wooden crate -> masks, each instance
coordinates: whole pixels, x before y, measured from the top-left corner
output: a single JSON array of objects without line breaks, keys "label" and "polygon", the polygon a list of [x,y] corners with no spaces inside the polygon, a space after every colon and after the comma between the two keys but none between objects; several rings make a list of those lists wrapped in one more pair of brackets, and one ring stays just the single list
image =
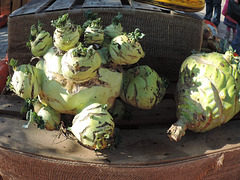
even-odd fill
[{"label": "wooden crate", "polygon": [[[142,42],[143,48],[147,46],[146,59],[142,64],[148,64],[158,71],[158,73],[167,75],[173,79],[165,97],[158,106],[150,110],[140,110],[127,105],[127,111],[131,113],[132,119],[120,119],[115,125],[120,129],[121,141],[115,150],[107,150],[96,152],[86,149],[77,142],[58,135],[59,131],[40,130],[33,124],[27,129],[23,129],[22,125],[26,124],[25,115],[20,113],[24,101],[16,96],[8,95],[3,95],[0,101],[0,175],[0,179],[101,179],[107,180],[112,179],[124,180],[141,179],[166,180],[170,179],[185,180],[200,179],[236,179],[240,179],[240,134],[239,130],[240,126],[239,115],[234,116],[233,120],[222,126],[206,133],[195,133],[188,131],[181,141],[177,142],[170,141],[166,134],[167,129],[176,121],[176,111],[174,97],[174,92],[178,75],[178,69],[182,61],[189,55],[191,50],[187,44],[186,33],[192,36],[191,47],[200,48],[202,36],[201,31],[202,24],[200,20],[185,14],[177,14],[169,10],[128,1],[112,1],[108,0],[90,1],[72,1],[62,4],[57,0],[34,0],[16,11],[9,17],[9,34],[10,42],[8,52],[10,58],[20,59],[20,63],[27,63],[31,56],[29,51],[24,47],[30,26],[40,20],[44,22],[47,29],[52,33],[53,29],[46,22],[68,11],[71,18],[81,17],[85,9],[91,9],[99,13],[99,17],[103,17],[105,24],[110,23],[112,17],[119,11],[123,13],[126,18],[122,23],[126,30],[131,30],[141,25],[147,18],[149,27],[142,27],[143,32],[151,32],[145,35],[150,38]],[[175,35],[186,30],[183,40],[172,51]],[[165,47],[161,46],[162,38],[168,43]],[[76,22],[82,23],[85,19],[75,18]],[[162,32],[166,33],[164,37],[160,36]],[[190,25],[195,24],[192,31]],[[166,30],[166,25],[171,28]],[[161,51],[156,56],[156,51]],[[14,31],[18,26],[18,32]],[[21,25],[24,19],[25,24]],[[165,23],[160,26],[160,22]]]}]

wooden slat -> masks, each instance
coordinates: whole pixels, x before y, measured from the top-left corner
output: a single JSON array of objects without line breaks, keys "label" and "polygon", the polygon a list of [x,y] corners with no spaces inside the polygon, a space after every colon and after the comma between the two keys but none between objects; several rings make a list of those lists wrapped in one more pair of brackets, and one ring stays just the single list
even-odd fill
[{"label": "wooden slat", "polygon": [[23,99],[19,98],[18,96],[4,95],[2,97],[1,95],[0,102],[0,114],[4,114],[13,115],[20,117],[24,117],[25,115],[20,113],[21,111],[21,109],[24,104],[25,103]]},{"label": "wooden slat", "polygon": [[29,14],[38,13],[44,9],[45,7],[46,9],[48,5],[54,1],[56,0],[32,0],[32,1],[26,4],[12,13],[10,16],[10,17],[22,15]]},{"label": "wooden slat", "polygon": [[22,4],[20,0],[12,0],[12,11],[14,11],[22,6]]},{"label": "wooden slat", "polygon": [[52,11],[59,10],[70,9],[75,2],[77,0],[67,0],[69,1],[56,0],[51,6],[46,9],[46,11]]},{"label": "wooden slat", "polygon": [[32,0],[22,0],[22,6],[30,2]]},{"label": "wooden slat", "polygon": [[177,121],[176,115],[176,111],[175,102],[173,99],[163,99],[157,106],[153,108],[148,110],[140,109],[134,107],[125,103],[124,104],[126,111],[123,118],[117,121],[116,124],[121,127],[138,127],[142,125],[164,124],[168,124],[173,123]]},{"label": "wooden slat", "polygon": [[123,7],[123,6],[120,0],[97,0],[99,1],[93,0],[85,0],[85,1],[82,6],[84,8],[101,7]]},{"label": "wooden slat", "polygon": [[170,10],[168,9],[156,6],[144,3],[137,2],[132,0],[133,1],[130,1],[131,6],[136,9],[150,10],[153,11],[161,11],[159,12],[164,11],[164,12],[169,11],[170,13]]}]

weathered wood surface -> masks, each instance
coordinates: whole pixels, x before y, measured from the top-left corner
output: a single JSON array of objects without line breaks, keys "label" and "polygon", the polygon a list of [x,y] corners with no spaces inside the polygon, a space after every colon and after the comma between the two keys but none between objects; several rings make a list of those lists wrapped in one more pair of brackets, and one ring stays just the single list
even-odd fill
[{"label": "weathered wood surface", "polygon": [[[64,1],[56,0],[32,0],[32,1],[28,3],[22,7],[13,12],[10,16],[11,17],[28,14],[32,14],[42,12],[40,11],[47,12],[59,10],[63,10],[67,9],[74,8],[73,6],[74,4],[78,4],[79,2],[75,0]],[[100,8],[109,7],[123,7],[123,6],[120,0],[100,0],[96,1],[90,0],[82,0],[80,8],[89,8],[96,7]]]},{"label": "weathered wood surface", "polygon": [[82,7],[86,8],[86,7],[90,8],[91,7],[123,7],[121,1],[119,0],[97,0],[99,1],[93,0],[85,0],[82,6]]},{"label": "weathered wood surface", "polygon": [[9,6],[8,7],[10,12],[12,12],[18,9],[24,5],[30,2],[32,0],[0,0],[4,2],[4,1],[9,3]]},{"label": "weathered wood surface", "polygon": [[30,125],[29,129],[23,129],[21,126],[27,122],[14,117],[0,116],[0,161],[0,175],[5,176],[9,178],[13,177],[23,179],[30,179],[37,176],[40,180],[53,177],[57,179],[67,179],[65,178],[76,179],[80,177],[95,179],[109,179],[113,178],[122,179],[160,179],[199,179],[220,179],[228,177],[231,175],[231,179],[238,179],[240,176],[240,159],[238,158],[240,154],[240,121],[231,121],[224,125],[209,132],[203,133],[192,133],[189,130],[180,142],[176,142],[170,141],[166,135],[167,126],[147,126],[137,129],[121,129],[120,132],[122,138],[121,142],[115,150],[106,150],[97,153],[87,149],[82,146],[75,141],[66,138],[61,135],[58,139],[59,131],[38,130],[35,125]]},{"label": "weathered wood surface", "polygon": [[131,6],[136,9],[153,10],[151,11],[163,11],[167,12],[166,11],[170,12],[171,10],[157,6],[152,5],[144,3],[142,3],[134,1],[130,1]]},{"label": "weathered wood surface", "polygon": [[46,9],[46,12],[50,11],[61,10],[70,9],[72,7],[76,0],[67,0],[69,1],[56,0],[55,2]]},{"label": "weathered wood surface", "polygon": [[11,17],[19,15],[23,15],[28,14],[38,13],[43,10],[43,9],[49,7],[47,6],[55,0],[33,0],[31,1],[20,8],[14,11],[10,16]]},{"label": "weathered wood surface", "polygon": [[[27,1],[23,7],[19,6],[21,2],[19,1],[14,1],[13,4],[13,10],[16,10],[9,16],[12,17],[22,15],[38,13],[43,12],[49,12],[59,10],[75,9],[88,8],[127,8],[140,9],[154,11],[166,11],[170,12],[171,10],[147,4],[137,2],[130,0],[120,1],[122,0],[97,0],[99,1],[93,0],[83,0],[79,1],[75,0],[64,1],[60,0],[26,0]],[[5,4],[9,6],[12,4]]]},{"label": "weathered wood surface", "polygon": [[2,113],[3,114],[7,114],[19,117],[25,117],[25,115],[20,113],[21,112],[21,108],[24,104],[24,100],[18,97],[19,96],[6,95],[2,95],[0,99],[0,117]]}]

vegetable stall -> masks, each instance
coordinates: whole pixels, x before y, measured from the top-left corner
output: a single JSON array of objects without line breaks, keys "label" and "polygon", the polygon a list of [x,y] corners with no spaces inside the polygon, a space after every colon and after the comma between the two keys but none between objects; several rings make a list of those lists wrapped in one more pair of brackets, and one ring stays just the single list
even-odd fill
[{"label": "vegetable stall", "polygon": [[153,1],[149,5],[142,1],[70,1],[63,3],[57,0],[33,0],[9,16],[9,45],[8,52],[11,75],[8,82],[9,93],[3,94],[0,103],[1,120],[0,159],[0,179],[77,179],[81,178],[92,179],[209,179],[216,179],[230,176],[236,178],[240,176],[238,156],[240,152],[239,115],[239,59],[230,48],[224,53],[213,52],[209,53],[200,52],[203,38],[203,21],[193,12],[201,10],[204,6],[204,2],[200,1],[191,7],[186,3],[167,4],[168,1]]}]

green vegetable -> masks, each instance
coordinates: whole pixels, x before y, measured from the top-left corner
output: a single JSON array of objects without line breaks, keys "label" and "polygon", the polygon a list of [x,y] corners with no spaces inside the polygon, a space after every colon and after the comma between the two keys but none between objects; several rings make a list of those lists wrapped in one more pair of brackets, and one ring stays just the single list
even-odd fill
[{"label": "green vegetable", "polygon": [[31,50],[31,52],[34,56],[39,57],[44,55],[52,45],[53,43],[52,37],[49,32],[47,32],[43,30],[42,29],[43,24],[39,22],[38,23],[38,28],[36,28],[33,24],[31,27],[31,32],[29,38],[30,42],[27,43],[27,45]]},{"label": "green vegetable", "polygon": [[96,50],[93,49],[93,46],[88,46],[90,47],[86,48],[80,43],[80,45],[76,48],[74,48],[65,53],[62,59],[62,68],[63,76],[74,81],[75,82],[83,82],[87,81],[91,79],[97,75],[97,69],[100,67],[101,63],[101,57]]},{"label": "green vegetable", "polygon": [[171,126],[168,131],[169,137],[177,141],[181,139],[187,129],[196,132],[205,132],[217,127],[229,121],[240,109],[239,93],[240,87],[239,60],[233,57],[233,52],[228,51],[224,54],[216,53],[209,53],[195,54],[188,57],[183,63],[181,67],[176,91],[177,113],[178,121]]},{"label": "green vegetable", "polygon": [[[128,119],[132,118],[130,113],[125,111],[124,105],[120,101],[119,96],[128,103],[143,109],[148,109],[154,107],[162,98],[166,90],[163,79],[158,76],[156,72],[147,66],[142,66],[130,69],[126,72],[121,66],[137,63],[139,59],[145,56],[139,41],[144,35],[138,28],[134,32],[127,34],[123,34],[123,29],[120,22],[123,16],[120,13],[112,19],[112,24],[102,30],[101,19],[96,17],[98,15],[90,10],[85,13],[87,20],[82,26],[73,24],[70,19],[67,13],[60,16],[58,19],[51,21],[52,26],[56,28],[52,37],[46,32],[42,30],[43,24],[39,22],[37,27],[31,26],[28,45],[31,49],[34,56],[41,56],[35,66],[28,64],[18,66],[12,59],[9,64],[13,66],[14,73],[10,83],[11,89],[19,96],[26,99],[26,104],[22,109],[26,114],[27,124],[22,127],[27,128],[31,122],[37,124],[38,128],[51,130],[58,129],[60,122],[62,123],[60,128],[66,135],[69,129],[84,146],[94,150],[100,150],[111,147],[115,147],[120,141],[119,131],[115,131],[115,125],[113,119],[118,120],[124,116]],[[73,122],[60,121],[60,114],[69,114],[74,115]],[[124,75],[124,84],[123,81],[123,73]]]},{"label": "green vegetable", "polygon": [[[62,74],[62,67],[61,63],[63,55],[59,55],[57,49],[53,47],[48,50],[48,51],[43,57],[45,63],[45,67],[44,71],[47,73],[57,73]],[[35,67],[41,68],[38,66],[40,63]]]},{"label": "green vegetable", "polygon": [[39,94],[40,90],[40,81],[38,77],[38,71],[35,67],[28,64],[29,65],[22,65],[18,67],[14,70],[14,73],[12,79],[10,83],[13,90],[16,94],[24,99],[30,98],[32,99],[36,97]]},{"label": "green vegetable", "polygon": [[85,31],[85,30],[92,22],[92,21],[97,19],[98,14],[93,12],[91,11],[93,10],[87,10],[86,12],[85,10],[84,16],[85,16],[87,20],[82,26],[82,30]]},{"label": "green vegetable", "polygon": [[134,68],[132,68],[125,72],[123,78],[123,83],[120,95],[121,99],[130,104],[138,108],[145,109],[150,109],[157,105],[162,99],[166,92],[167,85],[165,79],[161,78],[155,71],[148,66],[144,65],[145,66],[138,66]]},{"label": "green vegetable", "polygon": [[104,33],[109,36],[111,37],[109,38],[113,38],[115,37],[123,34],[123,29],[120,22],[121,22],[123,15],[119,12],[117,16],[115,16],[112,20],[112,24],[109,25],[104,29]]},{"label": "green vegetable", "polygon": [[145,55],[140,43],[139,44],[139,39],[141,39],[144,35],[144,34],[139,32],[141,31],[137,28],[134,32],[127,34],[129,35],[124,35],[116,36],[116,37],[112,39],[111,43],[109,46],[109,52],[111,56],[112,62],[119,65],[128,65],[133,64],[138,62],[141,57],[142,59]]},{"label": "green vegetable", "polygon": [[70,130],[83,145],[91,149],[95,150],[99,150],[107,148],[112,146],[113,144],[113,137],[115,124],[114,124],[112,116],[109,113],[104,106],[98,103],[93,103],[85,108],[78,114],[77,114],[73,120],[71,129]]},{"label": "green vegetable", "polygon": [[109,110],[110,113],[114,119],[114,122],[118,122],[116,121],[121,120],[122,117],[123,119],[125,112],[125,107],[121,100],[120,99],[116,99],[114,104],[112,108],[110,109]]},{"label": "green vegetable", "polygon": [[67,51],[76,46],[78,42],[81,35],[81,28],[79,25],[77,26],[73,24],[69,18],[68,13],[65,14],[60,16],[57,20],[53,20],[52,22],[52,26],[53,26],[57,29],[55,29],[53,37],[54,45],[56,47],[60,50],[63,51]]},{"label": "green vegetable", "polygon": [[97,18],[99,19],[93,20],[92,19],[91,23],[86,29],[84,33],[84,43],[88,45],[93,44],[102,44],[104,40],[104,32],[101,25],[101,18]]},{"label": "green vegetable", "polygon": [[[58,126],[60,123],[60,113],[50,107],[46,106],[44,106],[38,111],[37,115],[40,116],[44,123],[43,122],[43,127],[44,127],[48,130],[55,130]],[[40,124],[39,122],[38,124]]]},{"label": "green vegetable", "polygon": [[107,104],[107,108],[111,108],[114,103],[115,98],[119,96],[122,80],[122,73],[112,71],[108,69],[100,67],[98,70],[99,75],[88,81],[83,83],[76,83],[70,80],[67,80],[63,75],[54,73],[53,75],[51,72],[51,76],[45,77],[43,82],[41,85],[41,92],[39,96],[41,103],[50,106],[61,113],[71,114],[75,114],[80,111],[85,107],[90,104],[96,102],[103,104]]},{"label": "green vegetable", "polygon": [[31,110],[27,112],[26,117],[26,118],[28,121],[28,123],[23,125],[22,128],[28,128],[30,124],[32,124],[36,123],[38,126],[38,128],[43,129],[45,128],[45,123],[40,115],[39,117],[36,112],[32,111],[32,108]]}]

